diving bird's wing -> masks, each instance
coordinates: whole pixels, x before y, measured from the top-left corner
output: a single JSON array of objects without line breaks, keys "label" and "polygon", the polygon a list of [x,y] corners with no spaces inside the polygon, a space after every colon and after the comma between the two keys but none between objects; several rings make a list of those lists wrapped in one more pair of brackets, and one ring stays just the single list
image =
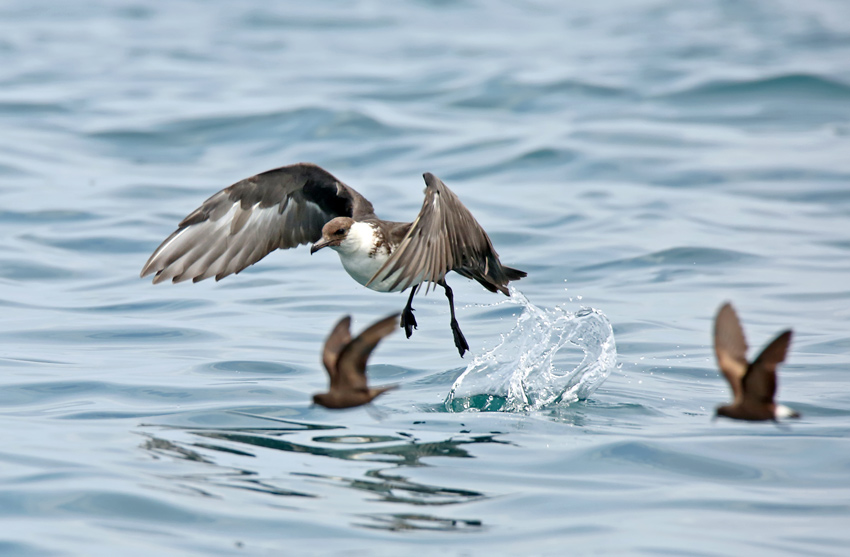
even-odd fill
[{"label": "diving bird's wing", "polygon": [[323,225],[334,217],[343,216],[358,218],[373,215],[372,205],[357,192],[317,165],[302,163],[271,170],[243,180],[215,194],[180,222],[177,229],[153,253],[141,271],[142,278],[155,272],[153,283],[166,281],[179,282],[190,279],[196,282],[211,277],[217,280],[242,270],[278,248],[287,249],[320,239]]},{"label": "diving bird's wing", "polygon": [[338,384],[341,390],[367,390],[366,364],[370,355],[381,340],[398,328],[398,312],[373,324],[346,345],[340,353],[337,362]]},{"label": "diving bird's wing", "polygon": [[743,379],[743,397],[745,401],[757,402],[761,404],[773,403],[776,389],[776,370],[778,365],[785,360],[792,336],[792,330],[787,330],[776,337],[761,353],[752,364]]},{"label": "diving bird's wing", "polygon": [[731,387],[736,401],[740,401],[743,395],[742,382],[748,368],[748,363],[746,358],[747,346],[743,330],[734,309],[731,304],[727,302],[719,310],[715,320],[714,337],[715,349],[718,365]]},{"label": "diving bird's wing", "polygon": [[453,270],[466,277],[476,280],[492,292],[500,291],[507,294],[506,283],[524,277],[526,273],[502,265],[487,234],[469,211],[445,184],[431,173],[425,173],[425,198],[421,209],[415,220],[407,227],[398,229],[405,234],[388,259],[371,280],[386,272],[385,276],[392,276],[395,272],[401,271],[390,288],[394,290],[401,285],[402,290],[425,281],[436,283],[442,280],[448,272]]},{"label": "diving bird's wing", "polygon": [[337,366],[338,357],[343,349],[351,340],[350,330],[351,316],[345,316],[336,324],[326,341],[323,349],[322,360],[330,378],[331,389],[335,386],[338,377]]}]

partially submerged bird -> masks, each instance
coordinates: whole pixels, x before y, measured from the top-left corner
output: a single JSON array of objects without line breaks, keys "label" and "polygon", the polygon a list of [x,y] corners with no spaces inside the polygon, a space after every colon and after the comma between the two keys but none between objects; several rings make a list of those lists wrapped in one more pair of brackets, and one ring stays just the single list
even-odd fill
[{"label": "partially submerged bird", "polygon": [[715,350],[719,367],[732,388],[734,399],[732,404],[718,407],[715,415],[737,419],[754,421],[801,417],[798,413],[788,407],[774,403],[777,380],[776,375],[776,367],[785,359],[792,335],[792,330],[787,330],[778,335],[751,364],[746,359],[747,346],[743,330],[734,309],[730,303],[725,303],[719,310],[715,320],[714,338]]},{"label": "partially submerged bird", "polygon": [[399,314],[396,313],[373,324],[352,340],[350,332],[351,316],[344,316],[335,326],[325,343],[322,359],[330,379],[329,392],[313,395],[313,402],[327,408],[338,409],[354,407],[366,404],[382,393],[395,388],[395,385],[375,388],[368,388],[366,374],[366,364],[370,355],[380,341],[396,329]]},{"label": "partially submerged bird", "polygon": [[215,194],[180,222],[177,229],[153,253],[141,271],[142,278],[155,272],[153,283],[191,281],[196,282],[211,277],[219,280],[252,265],[276,249],[286,249],[312,242],[311,254],[327,246],[337,252],[346,271],[359,283],[379,292],[395,292],[412,289],[399,323],[409,338],[417,324],[413,314],[412,299],[425,281],[442,286],[449,301],[454,342],[461,356],[469,347],[457,323],[452,290],[444,279],[449,270],[478,282],[488,290],[508,295],[507,283],[526,276],[525,272],[502,265],[489,237],[469,211],[443,182],[432,174],[425,173],[425,201],[415,220],[410,223],[383,221],[376,216],[371,203],[357,192],[317,165],[300,163],[271,170],[236,183]]}]

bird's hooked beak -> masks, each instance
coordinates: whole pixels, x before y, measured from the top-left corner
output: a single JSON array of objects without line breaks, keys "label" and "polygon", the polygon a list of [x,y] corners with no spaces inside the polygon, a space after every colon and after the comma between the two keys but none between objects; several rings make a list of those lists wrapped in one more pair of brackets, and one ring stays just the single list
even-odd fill
[{"label": "bird's hooked beak", "polygon": [[311,246],[310,251],[311,255],[320,250],[331,245],[331,241],[322,238],[322,239],[315,243]]}]

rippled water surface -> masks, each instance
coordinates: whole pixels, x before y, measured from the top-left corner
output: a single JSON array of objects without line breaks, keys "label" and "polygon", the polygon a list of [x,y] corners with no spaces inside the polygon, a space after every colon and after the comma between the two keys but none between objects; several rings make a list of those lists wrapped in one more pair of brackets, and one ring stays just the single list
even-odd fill
[{"label": "rippled water surface", "polygon": [[[0,5],[0,361],[0,555],[505,555],[628,554],[651,555],[844,555],[850,545],[850,124],[850,4],[838,1],[671,2],[445,1],[355,2],[49,2],[11,0]],[[155,286],[137,276],[146,259],[182,218],[212,193],[244,177],[295,161],[315,161],[369,198],[382,218],[410,221],[421,206],[424,171],[441,176],[488,230],[504,262],[529,272],[510,301],[456,275],[451,281],[471,353],[461,361],[452,344],[446,300],[440,291],[415,301],[420,328],[409,341],[397,333],[377,348],[368,373],[375,384],[400,384],[371,408],[332,413],[309,403],[327,383],[318,358],[324,337],[341,314],[353,314],[355,331],[403,306],[405,297],[367,291],[346,275],[333,252],[276,251],[258,265],[220,282]],[[714,312],[725,299],[737,305],[753,351],[786,326],[795,330],[790,356],[780,372],[779,398],[805,417],[786,426],[711,420],[714,408],[730,395],[715,367],[709,333]],[[551,398],[550,379],[566,394],[573,369],[597,388]],[[514,400],[494,387],[512,381],[526,389]]]}]

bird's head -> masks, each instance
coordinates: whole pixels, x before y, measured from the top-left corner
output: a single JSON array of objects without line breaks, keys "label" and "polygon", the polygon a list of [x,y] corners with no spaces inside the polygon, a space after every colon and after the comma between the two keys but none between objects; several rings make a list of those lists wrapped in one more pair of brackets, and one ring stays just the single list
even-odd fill
[{"label": "bird's head", "polygon": [[312,254],[326,247],[330,247],[334,249],[338,248],[347,237],[351,228],[355,221],[351,218],[347,217],[336,217],[325,224],[322,230],[322,238],[313,244],[310,251]]}]

